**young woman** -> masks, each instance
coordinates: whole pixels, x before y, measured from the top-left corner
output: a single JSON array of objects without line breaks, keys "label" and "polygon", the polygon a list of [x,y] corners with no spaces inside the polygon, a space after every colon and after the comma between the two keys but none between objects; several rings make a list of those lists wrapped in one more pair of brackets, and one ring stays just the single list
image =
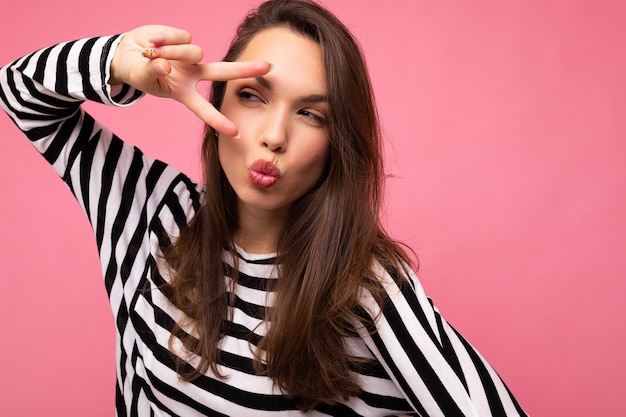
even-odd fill
[{"label": "young woman", "polygon": [[[2,106],[68,185],[84,209],[94,229],[108,293],[117,325],[117,415],[163,415],[325,415],[516,416],[525,414],[491,366],[440,316],[424,293],[402,248],[386,235],[379,222],[380,191],[383,175],[378,124],[367,71],[357,44],[343,25],[322,7],[306,1],[280,0],[264,3],[243,21],[223,63],[201,64],[202,51],[183,30],[160,26],[143,26],[120,36],[86,39],[46,48],[7,65],[0,74]],[[146,93],[179,100],[207,123],[202,151],[206,185],[200,187],[165,163],[149,158],[99,124],[79,107],[85,99],[112,105],[129,105]],[[201,80],[214,81],[209,102],[195,90]]]}]

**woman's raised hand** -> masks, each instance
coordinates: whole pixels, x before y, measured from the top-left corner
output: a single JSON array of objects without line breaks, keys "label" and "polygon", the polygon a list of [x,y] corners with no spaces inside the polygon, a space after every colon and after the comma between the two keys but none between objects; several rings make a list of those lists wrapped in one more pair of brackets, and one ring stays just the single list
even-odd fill
[{"label": "woman's raised hand", "polygon": [[126,33],[121,40],[111,63],[111,75],[109,83],[113,85],[125,83],[152,95],[174,99],[182,103],[200,118],[216,130],[229,136],[236,136],[239,130],[233,123],[220,113],[197,90],[197,84],[201,81],[222,81],[259,76],[268,72],[270,67],[268,63],[263,61],[245,62],[219,62],[202,64],[203,51],[199,46],[191,44],[191,35],[183,30],[165,26],[152,25],[139,27]]}]

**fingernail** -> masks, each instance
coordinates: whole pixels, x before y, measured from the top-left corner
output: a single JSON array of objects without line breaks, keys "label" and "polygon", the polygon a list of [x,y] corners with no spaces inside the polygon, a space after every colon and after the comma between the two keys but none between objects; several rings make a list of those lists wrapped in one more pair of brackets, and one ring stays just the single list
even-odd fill
[{"label": "fingernail", "polygon": [[142,55],[147,58],[152,59],[157,58],[158,56],[158,49],[154,48],[148,48],[143,51],[142,50]]},{"label": "fingernail", "polygon": [[241,138],[241,134],[239,130],[236,135],[232,137],[235,139],[239,139]]}]

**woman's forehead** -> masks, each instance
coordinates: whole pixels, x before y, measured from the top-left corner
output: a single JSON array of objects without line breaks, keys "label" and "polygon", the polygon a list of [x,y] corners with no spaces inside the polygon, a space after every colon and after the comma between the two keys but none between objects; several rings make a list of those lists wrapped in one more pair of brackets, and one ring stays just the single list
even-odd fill
[{"label": "woman's forehead", "polygon": [[278,27],[261,31],[252,38],[236,61],[264,60],[270,63],[271,69],[264,79],[274,88],[286,87],[298,89],[304,88],[317,90],[311,93],[326,95],[326,74],[321,47],[315,41],[286,28]]}]

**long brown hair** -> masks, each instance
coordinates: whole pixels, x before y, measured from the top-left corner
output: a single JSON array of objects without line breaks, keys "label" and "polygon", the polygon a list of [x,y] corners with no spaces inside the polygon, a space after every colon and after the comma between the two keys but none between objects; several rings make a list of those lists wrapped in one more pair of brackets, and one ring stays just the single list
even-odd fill
[{"label": "long brown hair", "polygon": [[[360,291],[366,289],[379,298],[382,290],[372,271],[372,263],[376,261],[387,267],[398,269],[410,261],[405,252],[387,236],[380,223],[379,214],[384,176],[378,119],[367,69],[358,44],[342,23],[324,8],[310,1],[278,0],[266,2],[247,16],[241,24],[224,60],[233,62],[242,53],[252,38],[261,31],[275,27],[287,28],[318,43],[322,50],[328,89],[327,133],[331,148],[328,167],[319,184],[293,204],[278,244],[277,264],[279,273],[273,307],[267,311],[268,331],[256,348],[257,372],[266,374],[303,409],[309,409],[320,403],[333,403],[340,399],[358,395],[361,390],[349,371],[363,362],[345,352],[344,339],[351,334],[349,322],[358,308]],[[224,280],[223,249],[230,251],[236,261],[237,255],[232,237],[238,226],[236,195],[220,166],[218,155],[218,144],[213,128],[207,127],[202,149],[205,179],[205,201],[194,218],[172,245],[164,249],[165,256],[174,273],[171,285],[171,301],[187,314],[197,336],[192,336],[179,326],[172,335],[180,338],[187,349],[202,359],[196,369],[181,361],[178,371],[183,379],[192,380],[210,369],[218,375],[219,343],[225,333],[229,315],[227,290]],[[214,82],[210,100],[219,110],[225,92],[226,82]],[[231,278],[236,279],[236,269]]]}]

